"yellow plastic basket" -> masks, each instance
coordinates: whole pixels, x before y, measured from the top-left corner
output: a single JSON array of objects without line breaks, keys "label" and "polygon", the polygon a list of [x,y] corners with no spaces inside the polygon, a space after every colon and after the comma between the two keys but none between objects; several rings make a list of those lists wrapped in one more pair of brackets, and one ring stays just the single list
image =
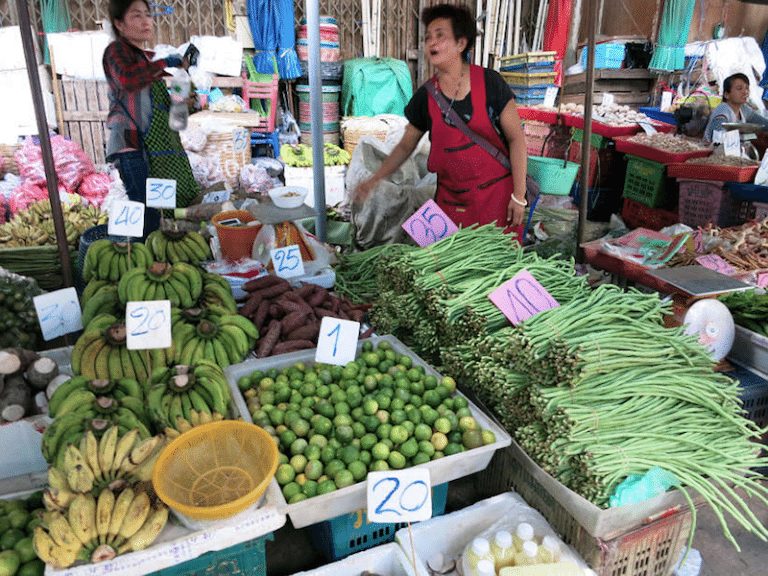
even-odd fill
[{"label": "yellow plastic basket", "polygon": [[196,520],[218,520],[232,516],[246,509],[261,497],[275,473],[278,463],[278,450],[270,435],[258,426],[240,421],[220,421],[195,427],[177,438],[166,447],[160,455],[153,471],[152,483],[159,498],[174,511]]}]

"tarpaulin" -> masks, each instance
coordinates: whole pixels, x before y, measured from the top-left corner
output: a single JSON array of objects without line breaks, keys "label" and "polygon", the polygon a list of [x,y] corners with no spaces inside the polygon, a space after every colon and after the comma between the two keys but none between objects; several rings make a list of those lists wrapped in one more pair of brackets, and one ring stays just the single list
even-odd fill
[{"label": "tarpaulin", "polygon": [[545,51],[556,51],[557,55],[556,70],[557,74],[556,85],[562,86],[563,68],[563,59],[567,49],[568,39],[573,3],[571,0],[551,0],[549,5],[545,27],[543,49]]}]

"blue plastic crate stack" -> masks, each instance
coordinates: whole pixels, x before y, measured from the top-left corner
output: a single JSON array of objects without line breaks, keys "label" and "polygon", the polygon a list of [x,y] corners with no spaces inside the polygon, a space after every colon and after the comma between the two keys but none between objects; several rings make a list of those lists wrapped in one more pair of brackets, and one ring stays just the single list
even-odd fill
[{"label": "blue plastic crate stack", "polygon": [[555,86],[556,73],[555,66],[556,52],[530,52],[500,58],[500,68],[501,74],[511,89],[518,105],[532,105],[544,103],[547,88]]},{"label": "blue plastic crate stack", "polygon": [[[626,48],[624,43],[602,43],[595,46],[595,69],[618,69],[622,68],[626,53]],[[587,63],[587,51],[586,47],[581,50],[580,64],[586,69]]]}]

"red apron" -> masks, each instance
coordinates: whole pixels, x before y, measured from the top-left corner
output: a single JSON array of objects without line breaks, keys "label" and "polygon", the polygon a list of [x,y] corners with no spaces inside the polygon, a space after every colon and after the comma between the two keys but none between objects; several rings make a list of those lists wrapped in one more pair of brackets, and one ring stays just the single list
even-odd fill
[{"label": "red apron", "polygon": [[[487,152],[471,140],[458,129],[447,124],[434,98],[428,96],[428,109],[431,120],[431,149],[428,161],[428,170],[438,175],[436,202],[456,224],[464,227],[474,224],[487,224],[495,221],[498,226],[506,226],[506,214],[513,188],[511,172],[505,168]],[[487,111],[484,68],[470,64],[470,90],[472,114],[468,127],[508,155],[507,145],[493,127]],[[436,78],[429,81],[438,82]]]}]

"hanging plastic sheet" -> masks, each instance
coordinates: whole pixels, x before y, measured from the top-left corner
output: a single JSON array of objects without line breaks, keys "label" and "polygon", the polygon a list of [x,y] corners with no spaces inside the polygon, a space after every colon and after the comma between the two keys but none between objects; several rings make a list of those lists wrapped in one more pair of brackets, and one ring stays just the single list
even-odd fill
[{"label": "hanging plastic sheet", "polygon": [[664,5],[661,26],[659,32],[658,39],[650,65],[650,69],[671,71],[684,69],[685,65],[685,50],[696,0],[667,0]]},{"label": "hanging plastic sheet", "polygon": [[294,8],[294,4],[292,0],[276,0],[277,4],[278,30],[278,46],[277,59],[280,78],[288,80],[297,78],[301,76],[302,71],[295,48]]},{"label": "hanging plastic sheet", "polygon": [[276,65],[282,79],[289,80],[301,76],[301,69],[295,49],[294,14],[293,2],[289,0],[248,0],[247,8],[250,27],[255,49],[253,60],[257,72],[261,74],[272,74]]},{"label": "hanging plastic sheet", "polygon": [[562,86],[563,70],[562,65],[564,56],[567,48],[569,29],[573,5],[572,0],[551,0],[550,2],[545,26],[543,51],[557,51],[557,56],[556,67],[557,77],[556,84]]}]

